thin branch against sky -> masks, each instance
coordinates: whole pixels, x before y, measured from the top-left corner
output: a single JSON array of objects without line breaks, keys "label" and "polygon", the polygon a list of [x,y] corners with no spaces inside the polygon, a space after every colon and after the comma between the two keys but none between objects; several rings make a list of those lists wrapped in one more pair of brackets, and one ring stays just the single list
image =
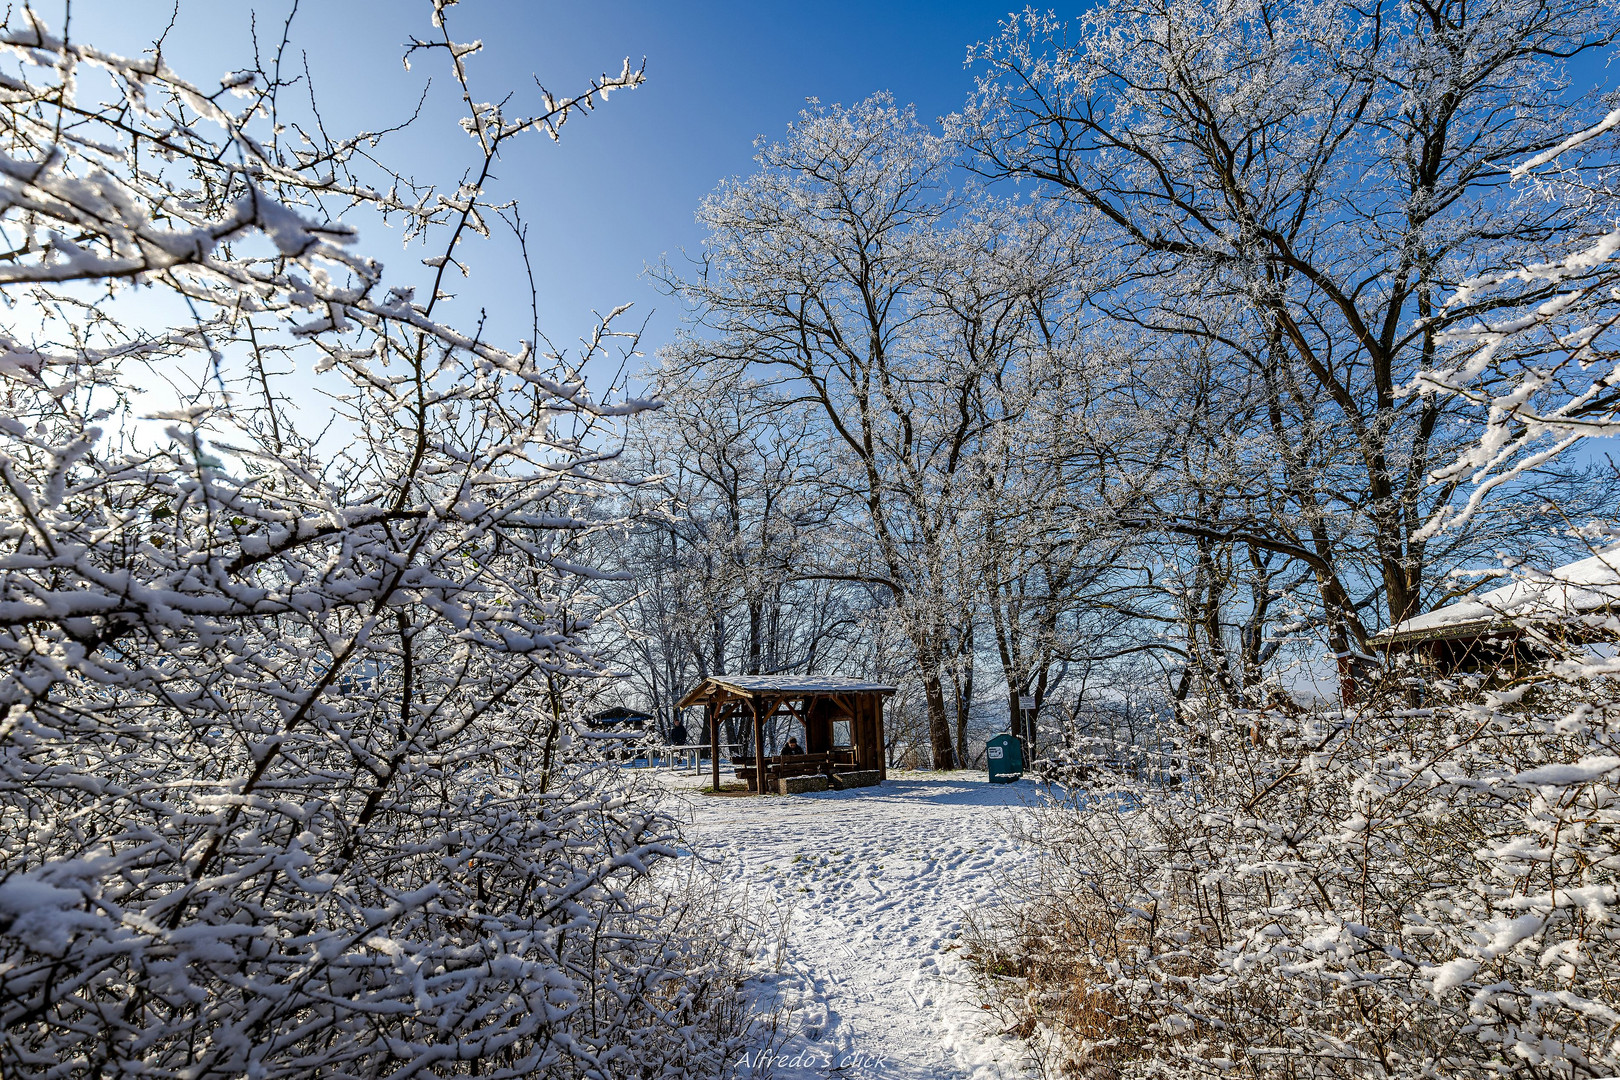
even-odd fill
[{"label": "thin branch against sky", "polygon": [[[476,76],[487,88],[532,88],[535,73],[554,94],[645,57],[648,83],[611,101],[596,115],[568,127],[567,151],[542,139],[524,145],[503,160],[502,183],[526,203],[542,325],[560,347],[590,330],[589,312],[634,302],[637,322],[656,307],[643,344],[649,354],[673,335],[681,319],[675,305],[642,278],[643,267],[701,244],[693,208],[723,179],[753,171],[756,136],[779,137],[809,98],[850,102],[887,89],[928,120],[961,107],[972,84],[963,64],[969,44],[992,35],[1010,5],[992,0],[870,4],[847,0],[809,5],[718,3],[668,5],[641,0],[615,4],[543,5],[497,0],[457,5],[456,19],[468,37],[484,41]],[[423,145],[446,138],[443,119],[459,114],[459,94],[444,63],[424,58],[409,72],[400,62],[408,36],[426,33],[428,8],[369,0],[326,0],[299,9],[294,30],[328,123],[339,129],[376,127],[410,117],[428,77],[434,80],[421,123],[394,143],[418,162],[461,160]],[[165,57],[177,68],[203,71],[250,57],[252,18],[257,15],[261,46],[272,49],[291,3],[281,0],[220,4],[181,0],[180,15],[164,44]],[[173,0],[73,0],[73,21],[105,47],[128,55],[142,52],[170,21]],[[492,312],[491,333],[528,337],[532,323],[527,278],[516,268],[496,282],[478,282],[480,298],[502,297],[508,310]]]}]

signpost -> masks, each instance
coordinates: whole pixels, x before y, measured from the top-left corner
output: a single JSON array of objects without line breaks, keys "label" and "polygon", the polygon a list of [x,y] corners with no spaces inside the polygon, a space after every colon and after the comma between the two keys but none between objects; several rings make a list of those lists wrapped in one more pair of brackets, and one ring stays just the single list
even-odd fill
[{"label": "signpost", "polygon": [[1036,741],[1035,722],[1036,700],[1033,694],[1021,694],[1018,699],[1019,705],[1018,723],[1014,733],[1019,736],[1025,749],[1032,755]]}]

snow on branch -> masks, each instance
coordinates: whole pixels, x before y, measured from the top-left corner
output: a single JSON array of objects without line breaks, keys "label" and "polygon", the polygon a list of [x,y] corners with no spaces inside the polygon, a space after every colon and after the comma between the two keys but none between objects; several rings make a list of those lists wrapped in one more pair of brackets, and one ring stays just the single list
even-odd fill
[{"label": "snow on branch", "polygon": [[[570,751],[570,728],[600,667],[584,637],[603,605],[590,590],[599,575],[581,548],[616,440],[604,425],[652,403],[597,400],[577,373],[597,357],[636,346],[610,315],[571,362],[457,323],[436,278],[472,260],[463,236],[503,207],[486,188],[500,144],[642,81],[631,68],[514,122],[467,102],[482,143],[453,195],[413,181],[375,156],[391,129],[331,139],[270,65],[233,71],[207,92],[151,54],[128,59],[62,39],[26,7],[0,21],[0,283],[9,315],[1,337],[0,532],[0,1068],[6,1075],[309,1076],[465,1075],[546,1076],[711,1076],[733,1048],[728,949],[680,926],[702,922],[649,877],[677,850],[675,822]],[[366,253],[351,219],[365,210],[431,250],[428,300]],[[473,48],[452,47],[457,78],[468,85]]]},{"label": "snow on branch", "polygon": [[[1563,253],[1463,281],[1445,304],[1448,314],[1500,308],[1497,296],[1513,286],[1523,290],[1520,304],[1488,319],[1456,320],[1436,338],[1451,353],[1449,364],[1419,372],[1407,391],[1449,395],[1481,406],[1486,416],[1480,438],[1450,463],[1435,471],[1435,479],[1473,485],[1462,505],[1443,507],[1421,531],[1426,538],[1473,518],[1491,493],[1559,457],[1584,439],[1620,433],[1620,232],[1599,218],[1583,230],[1554,240]],[[1620,127],[1620,110],[1511,170],[1519,179]]]}]

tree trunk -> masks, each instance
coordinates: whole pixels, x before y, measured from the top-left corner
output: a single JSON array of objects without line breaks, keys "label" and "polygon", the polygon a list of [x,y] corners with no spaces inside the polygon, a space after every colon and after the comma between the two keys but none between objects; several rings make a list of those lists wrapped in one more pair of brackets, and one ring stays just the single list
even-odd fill
[{"label": "tree trunk", "polygon": [[763,600],[756,598],[748,602],[749,636],[747,674],[756,675],[761,674],[761,663],[763,647]]},{"label": "tree trunk", "polygon": [[958,638],[957,665],[952,674],[952,685],[955,695],[956,750],[963,765],[971,758],[967,746],[967,727],[971,712],[974,691],[973,648],[973,626],[970,619]]},{"label": "tree trunk", "polygon": [[957,766],[948,719],[937,651],[930,645],[925,645],[917,650],[926,700],[933,767],[937,770],[954,770]]},{"label": "tree trunk", "polygon": [[962,684],[958,692],[956,715],[956,746],[964,763],[970,757],[967,747],[968,736],[967,730],[972,700],[972,676],[971,671],[962,678]]}]

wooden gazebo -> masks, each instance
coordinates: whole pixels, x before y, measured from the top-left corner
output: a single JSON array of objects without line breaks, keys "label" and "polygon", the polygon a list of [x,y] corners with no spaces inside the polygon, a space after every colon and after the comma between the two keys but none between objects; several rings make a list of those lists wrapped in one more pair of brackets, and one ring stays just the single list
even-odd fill
[{"label": "wooden gazebo", "polygon": [[[799,772],[822,771],[833,777],[843,771],[852,775],[876,773],[878,781],[886,776],[883,727],[883,699],[896,692],[897,687],[852,679],[820,676],[743,675],[707,677],[680,700],[677,708],[703,706],[711,756],[713,789],[719,790],[719,753],[721,721],[737,717],[750,723],[753,732],[754,760],[752,768],[739,769],[753,791],[762,791],[773,772],[791,768]],[[767,759],[764,734],[766,720],[783,714],[797,717],[804,726],[804,755],[796,760]],[[835,722],[849,721],[849,744],[835,745]]]}]

